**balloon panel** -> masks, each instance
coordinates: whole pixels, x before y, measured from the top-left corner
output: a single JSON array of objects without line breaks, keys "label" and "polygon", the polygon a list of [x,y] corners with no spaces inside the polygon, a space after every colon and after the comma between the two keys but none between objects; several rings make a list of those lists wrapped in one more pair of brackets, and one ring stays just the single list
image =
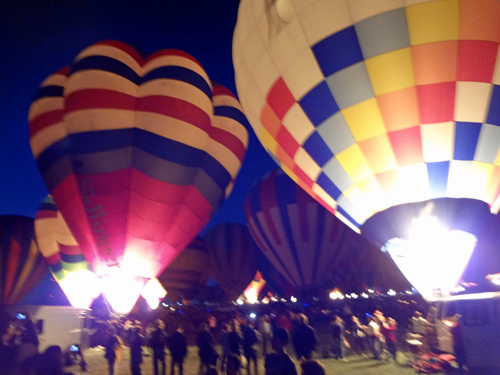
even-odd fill
[{"label": "balloon panel", "polygon": [[65,68],[46,79],[30,109],[29,119],[31,147],[44,181],[93,270],[98,274],[109,274],[109,268],[116,266],[130,270],[130,274],[147,279],[158,275],[195,237],[230,191],[246,150],[247,134],[243,124],[245,119],[234,96],[225,88],[211,83],[203,69],[192,56],[177,50],[164,50],[145,58],[129,46],[119,42],[109,41],[96,44],[80,52],[71,68]]},{"label": "balloon panel", "polygon": [[498,153],[500,146],[500,64],[496,56],[500,39],[500,3],[494,0],[361,2],[352,0],[328,1],[313,0],[300,2],[285,0],[266,6],[263,0],[243,0],[240,5],[233,45],[233,56],[238,93],[245,111],[260,141],[287,174],[305,190],[337,216],[356,229],[375,213],[394,205],[443,197],[477,199],[488,203],[495,214],[499,208],[500,167]]},{"label": "balloon panel", "polygon": [[180,298],[191,299],[196,289],[201,287],[207,283],[209,277],[208,262],[209,261],[207,244],[202,237],[199,236],[159,275],[158,280],[167,291],[169,298],[174,302]]},{"label": "balloon panel", "polygon": [[33,218],[18,216],[0,216],[0,304],[15,305],[43,280],[47,274],[48,270],[46,265],[34,239],[34,233]]},{"label": "balloon panel", "polygon": [[244,290],[253,279],[257,271],[258,263],[258,248],[251,236],[246,226],[235,223],[224,223],[216,226],[208,231],[206,235],[206,239],[209,249],[210,268],[213,276],[224,291],[231,298],[237,298]]}]

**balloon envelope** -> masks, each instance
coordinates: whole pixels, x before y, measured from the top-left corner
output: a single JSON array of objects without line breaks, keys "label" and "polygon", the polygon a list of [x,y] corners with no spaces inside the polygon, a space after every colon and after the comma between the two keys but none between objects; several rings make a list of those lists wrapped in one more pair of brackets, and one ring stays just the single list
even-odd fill
[{"label": "balloon envelope", "polygon": [[158,279],[162,286],[166,289],[169,298],[172,302],[176,302],[180,299],[185,299],[189,300],[193,299],[197,291],[207,283],[209,278],[209,264],[208,247],[203,237],[197,236],[193,242],[161,273]]},{"label": "balloon envelope", "polygon": [[[350,229],[297,185],[283,171],[276,169],[251,187],[246,198],[245,211],[250,232],[264,254],[293,287],[305,291],[324,287],[328,280],[333,278],[336,285],[345,288],[359,288],[366,284],[372,285],[374,281],[373,275],[376,271],[376,267],[368,267],[366,260],[371,263],[383,255],[369,243]],[[387,271],[391,270],[389,264]]]},{"label": "balloon envelope", "polygon": [[500,144],[500,65],[497,52],[500,39],[500,2],[495,0],[429,1],[285,0],[266,5],[262,0],[243,0],[240,5],[233,43],[233,56],[237,89],[245,112],[261,143],[288,175],[329,210],[354,228],[358,228],[372,215],[394,205],[444,197],[477,199],[486,202],[495,214],[499,210],[500,174],[499,154]]},{"label": "balloon envelope", "polygon": [[115,292],[130,299],[136,298],[147,280],[156,276],[189,244],[230,192],[245,153],[247,142],[246,121],[234,96],[224,87],[212,84],[202,67],[192,56],[177,50],[160,51],[146,58],[127,44],[108,40],[88,47],[77,56],[72,67],[63,69],[47,78],[43,83],[29,113],[30,140],[32,151],[43,179],[93,271],[105,281],[103,287],[109,298]]},{"label": "balloon envelope", "polygon": [[35,241],[33,219],[21,216],[0,216],[0,304],[15,305],[30,292],[36,286],[41,282],[48,273],[48,269]]},{"label": "balloon envelope", "polygon": [[210,268],[213,276],[229,298],[235,299],[240,295],[253,279],[257,271],[258,263],[258,255],[259,251],[246,226],[236,223],[222,223],[209,230],[206,235],[206,239],[209,249]]},{"label": "balloon envelope", "polygon": [[101,292],[98,278],[90,268],[78,244],[71,233],[62,216],[54,202],[51,196],[47,196],[42,203],[36,215],[34,224],[36,237],[39,248],[47,263],[52,274],[65,294],[72,306],[82,308],[89,308],[93,301]]}]

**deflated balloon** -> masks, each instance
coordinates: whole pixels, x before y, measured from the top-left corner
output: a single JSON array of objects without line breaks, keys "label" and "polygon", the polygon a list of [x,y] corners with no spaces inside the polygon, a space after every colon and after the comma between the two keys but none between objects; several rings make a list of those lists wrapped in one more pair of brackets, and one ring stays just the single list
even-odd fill
[{"label": "deflated balloon", "polygon": [[236,299],[252,281],[257,271],[258,265],[258,257],[259,251],[246,226],[236,223],[222,223],[209,230],[206,235],[206,239],[209,249],[210,268],[213,276],[229,298]]},{"label": "deflated balloon", "polygon": [[203,237],[197,236],[195,240],[159,275],[158,280],[166,290],[169,298],[173,303],[181,299],[193,299],[196,293],[208,282],[209,276],[209,265],[208,247]]},{"label": "deflated balloon", "polygon": [[195,237],[231,190],[246,150],[247,142],[246,120],[235,97],[224,87],[212,83],[199,63],[189,54],[175,50],[163,50],[145,58],[129,45],[114,41],[106,41],[90,46],[79,54],[71,67],[60,70],[46,79],[30,108],[29,123],[31,148],[42,176],[55,202],[91,267],[97,275],[111,275],[117,271],[146,280],[159,275]]},{"label": "deflated balloon", "polygon": [[48,274],[48,269],[35,241],[33,219],[21,216],[0,216],[0,304],[15,305],[36,287],[44,278]]},{"label": "deflated balloon", "polygon": [[233,44],[233,56],[237,89],[245,112],[260,141],[285,172],[307,192],[338,217],[356,229],[374,214],[395,205],[438,198],[470,198],[486,202],[494,214],[500,209],[500,61],[497,53],[500,40],[500,2],[493,0],[430,1],[282,0],[267,3],[261,0],[242,0],[240,6]]}]

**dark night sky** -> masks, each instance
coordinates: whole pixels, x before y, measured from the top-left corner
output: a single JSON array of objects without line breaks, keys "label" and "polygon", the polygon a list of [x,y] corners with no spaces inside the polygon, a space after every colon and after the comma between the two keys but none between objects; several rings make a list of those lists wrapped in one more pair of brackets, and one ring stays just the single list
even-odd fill
[{"label": "dark night sky", "polygon": [[[218,81],[236,93],[232,60],[232,36],[237,17],[238,1],[224,0],[132,1],[128,0],[114,1],[56,1],[52,0],[36,1],[2,0],[0,4],[0,204],[0,215],[13,214],[34,217],[39,203],[48,193],[38,171],[29,146],[27,119],[30,104],[41,82],[49,75],[63,66],[71,64],[74,57],[87,46],[102,40],[115,39],[129,43],[149,54],[161,49],[175,48],[188,52],[198,59],[212,80]],[[245,223],[243,204],[247,189],[253,182],[276,165],[263,149],[253,132],[249,128],[250,138],[249,149],[232,194],[215,215],[207,227],[226,221]],[[56,293],[58,288],[47,280],[33,294],[38,296],[42,292]],[[39,299],[30,298],[26,303],[40,303]]]},{"label": "dark night sky", "polygon": [[[203,66],[211,79],[221,83],[236,93],[231,51],[232,35],[236,20],[238,1],[224,0],[194,0],[143,2],[133,1],[22,1],[5,0],[0,3],[1,73],[0,108],[0,214],[15,214],[33,217],[40,202],[47,193],[32,156],[28,140],[27,117],[29,106],[40,84],[49,74],[70,63],[81,50],[96,42],[107,39],[116,39],[132,44],[148,54],[164,48],[177,48],[192,54]],[[243,202],[248,185],[276,165],[263,149],[250,128],[251,135],[249,150],[233,193],[216,215],[211,223],[225,221],[234,221],[244,223]]]}]

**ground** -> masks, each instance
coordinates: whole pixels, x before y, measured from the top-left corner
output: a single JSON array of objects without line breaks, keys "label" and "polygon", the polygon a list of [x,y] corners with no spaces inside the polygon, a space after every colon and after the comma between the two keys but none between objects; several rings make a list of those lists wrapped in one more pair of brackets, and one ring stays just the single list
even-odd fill
[{"label": "ground", "polygon": [[[348,362],[338,361],[332,358],[324,359],[320,360],[325,366],[327,375],[396,375],[417,374],[414,370],[406,366],[397,364],[393,361],[378,361],[360,356],[350,356]],[[105,359],[103,350],[99,349],[89,349],[85,351],[85,357],[89,366],[89,374],[96,375],[108,375],[107,363]],[[185,362],[184,369],[184,375],[198,375],[198,368],[199,364],[196,347],[190,347],[188,356]],[[129,352],[127,347],[124,354],[124,359],[117,365],[115,375],[131,375],[130,369]],[[143,375],[153,375],[152,357],[148,355],[147,349],[144,349],[144,361],[141,367]],[[263,359],[259,359],[259,374],[264,375]],[[167,367],[167,375],[170,375],[169,368]],[[241,374],[246,375],[246,371],[243,370]],[[167,366],[170,360],[167,355]],[[77,370],[73,374],[78,375]]]}]

